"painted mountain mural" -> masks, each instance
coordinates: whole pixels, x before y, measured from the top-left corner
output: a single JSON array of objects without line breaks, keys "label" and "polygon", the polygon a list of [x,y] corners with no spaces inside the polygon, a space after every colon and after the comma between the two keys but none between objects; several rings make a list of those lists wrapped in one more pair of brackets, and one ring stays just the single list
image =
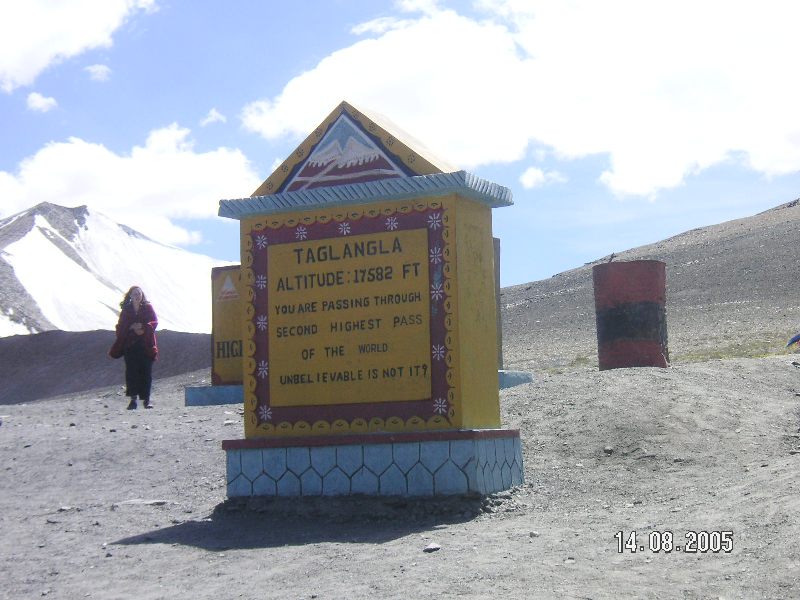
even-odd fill
[{"label": "painted mountain mural", "polygon": [[359,183],[388,178],[405,177],[409,175],[355,123],[346,114],[342,114],[318,143],[308,159],[293,176],[288,179],[282,191],[295,191],[324,186]]}]

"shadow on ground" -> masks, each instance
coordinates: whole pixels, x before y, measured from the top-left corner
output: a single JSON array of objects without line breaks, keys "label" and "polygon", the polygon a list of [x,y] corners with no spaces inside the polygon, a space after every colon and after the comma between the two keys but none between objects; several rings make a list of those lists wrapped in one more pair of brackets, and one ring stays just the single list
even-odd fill
[{"label": "shadow on ground", "polygon": [[208,518],[190,521],[117,540],[113,544],[126,545],[151,544],[179,544],[214,551],[263,548],[331,542],[346,543],[380,543],[432,528],[438,525],[458,523],[471,520],[487,510],[486,499],[481,497],[459,497],[414,499],[400,498],[378,498],[350,496],[339,498],[271,498],[229,499],[217,506]]}]

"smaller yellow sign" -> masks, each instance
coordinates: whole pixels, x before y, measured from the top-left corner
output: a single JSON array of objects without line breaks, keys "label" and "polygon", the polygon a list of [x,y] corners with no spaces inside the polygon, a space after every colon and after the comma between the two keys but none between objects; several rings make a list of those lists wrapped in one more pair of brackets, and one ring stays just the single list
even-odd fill
[{"label": "smaller yellow sign", "polygon": [[212,385],[242,385],[242,316],[243,288],[241,281],[239,265],[212,268]]}]

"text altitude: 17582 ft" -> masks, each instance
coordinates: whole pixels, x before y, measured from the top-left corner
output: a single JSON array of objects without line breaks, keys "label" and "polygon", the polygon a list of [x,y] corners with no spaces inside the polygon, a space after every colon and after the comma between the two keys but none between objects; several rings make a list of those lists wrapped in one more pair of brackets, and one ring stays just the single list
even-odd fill
[{"label": "text altitude: 17582 ft", "polygon": [[[703,530],[697,531],[688,530],[684,532],[683,540],[677,539],[671,530],[653,531],[646,535],[637,535],[636,531],[625,532],[620,530],[614,534],[617,544],[617,553],[628,552],[632,553],[648,551],[655,553],[669,553],[673,552],[696,553],[732,553],[734,531],[720,530],[707,531]],[[646,537],[647,543],[643,543]]]}]

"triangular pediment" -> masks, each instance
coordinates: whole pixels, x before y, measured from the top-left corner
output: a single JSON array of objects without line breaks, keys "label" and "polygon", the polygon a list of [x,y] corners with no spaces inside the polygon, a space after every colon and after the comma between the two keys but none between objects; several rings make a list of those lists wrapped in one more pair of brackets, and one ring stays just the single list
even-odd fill
[{"label": "triangular pediment", "polygon": [[454,171],[453,167],[433,157],[423,147],[383,118],[356,109],[346,102],[342,102],[293,153],[252,195],[260,196],[283,192],[303,191],[315,188],[360,183],[385,179],[392,179]]}]

